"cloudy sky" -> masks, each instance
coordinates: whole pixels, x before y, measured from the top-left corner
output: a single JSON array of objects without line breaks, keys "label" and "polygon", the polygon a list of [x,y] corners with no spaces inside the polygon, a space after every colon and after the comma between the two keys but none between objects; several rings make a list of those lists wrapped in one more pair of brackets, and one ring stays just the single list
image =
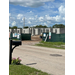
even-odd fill
[{"label": "cloudy sky", "polygon": [[65,0],[9,0],[9,26],[14,26],[23,27],[24,23],[24,19],[23,19],[25,16],[25,26],[29,26],[29,27],[37,25],[47,25],[49,27],[54,25],[55,24],[64,24],[65,26]]}]

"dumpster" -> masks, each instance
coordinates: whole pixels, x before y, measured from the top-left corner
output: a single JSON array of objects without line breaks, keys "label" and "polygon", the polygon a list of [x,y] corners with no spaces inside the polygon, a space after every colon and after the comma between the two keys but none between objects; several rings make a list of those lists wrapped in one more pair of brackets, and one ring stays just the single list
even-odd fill
[{"label": "dumpster", "polygon": [[31,34],[27,34],[21,33],[21,39],[24,40],[31,40]]}]

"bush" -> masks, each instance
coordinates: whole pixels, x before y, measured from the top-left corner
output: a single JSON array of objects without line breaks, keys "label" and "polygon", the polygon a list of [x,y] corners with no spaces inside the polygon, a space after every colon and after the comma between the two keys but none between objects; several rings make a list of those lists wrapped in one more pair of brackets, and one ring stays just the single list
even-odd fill
[{"label": "bush", "polygon": [[21,63],[19,62],[23,61],[19,58],[21,57],[16,58],[18,59],[14,58],[13,58],[11,63],[13,64],[20,65]]}]

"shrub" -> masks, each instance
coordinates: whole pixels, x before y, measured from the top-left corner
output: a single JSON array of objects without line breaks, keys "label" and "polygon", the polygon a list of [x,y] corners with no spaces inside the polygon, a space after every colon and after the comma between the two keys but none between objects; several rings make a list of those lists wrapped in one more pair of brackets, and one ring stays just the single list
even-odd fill
[{"label": "shrub", "polygon": [[14,58],[12,60],[12,64],[20,65],[21,60],[22,61],[19,56],[18,58],[16,58],[18,59]]}]

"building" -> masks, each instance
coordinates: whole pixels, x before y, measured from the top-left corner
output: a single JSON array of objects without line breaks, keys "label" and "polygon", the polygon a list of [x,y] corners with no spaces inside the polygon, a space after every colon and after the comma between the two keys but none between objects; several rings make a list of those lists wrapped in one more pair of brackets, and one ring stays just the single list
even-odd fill
[{"label": "building", "polygon": [[17,29],[9,29],[9,32],[18,33],[22,34],[20,33],[22,33],[34,35],[39,35],[44,32],[50,32],[58,34],[62,34],[65,33],[65,28],[31,28],[23,29],[19,28]]}]

